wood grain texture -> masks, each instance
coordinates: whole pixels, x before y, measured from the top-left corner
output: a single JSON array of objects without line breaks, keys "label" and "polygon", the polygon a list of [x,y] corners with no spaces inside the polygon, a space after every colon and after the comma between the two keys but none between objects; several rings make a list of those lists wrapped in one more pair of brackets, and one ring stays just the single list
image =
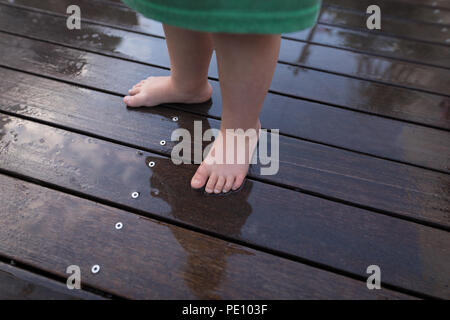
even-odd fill
[{"label": "wood grain texture", "polygon": [[[450,237],[448,232],[336,203],[252,180],[247,181],[242,191],[228,196],[208,196],[190,188],[189,181],[196,167],[190,165],[175,166],[169,159],[145,152],[9,116],[0,116],[2,126],[0,146],[2,156],[1,169],[103,201],[136,210],[146,215],[174,221],[245,243],[300,258],[364,277],[367,266],[377,263],[383,271],[383,282],[389,284],[431,296],[448,298],[450,293],[448,289],[449,278],[447,273],[450,263],[448,252]],[[131,192],[140,192],[138,199],[131,198]],[[152,168],[148,167],[149,160],[157,164]]]},{"label": "wood grain texture", "polygon": [[[285,64],[278,64],[275,73],[271,88],[272,92],[284,94],[378,115],[449,129],[450,97],[398,87],[393,87],[386,84],[356,79]],[[69,30],[58,27],[65,22],[65,18],[46,15],[1,5],[0,16],[0,30],[4,30],[67,45],[76,48],[82,48],[108,55],[145,63],[150,63],[159,67],[169,68],[170,65],[165,40],[131,32],[85,23],[82,30]],[[399,65],[399,69],[391,79],[405,77],[413,80],[409,70]],[[372,65],[363,59],[356,63],[359,69],[377,69]],[[210,70],[210,76],[217,78],[217,67],[213,58]],[[416,77],[421,73],[414,69],[412,75]],[[443,75],[443,83],[448,82],[448,75]],[[446,49],[440,46],[439,53]],[[430,49],[426,49],[427,55],[431,53]],[[301,59],[296,56],[293,61]],[[429,72],[428,78],[433,78]],[[34,21],[30,25],[27,21]],[[394,71],[390,69],[387,73]]]},{"label": "wood grain texture", "polygon": [[[282,38],[279,62],[286,63],[331,72],[397,85],[424,90],[434,93],[449,95],[450,77],[448,70],[381,57],[356,52],[300,42]],[[71,1],[73,0],[16,0],[13,4],[36,10],[41,10],[65,16],[66,7],[73,2],[83,8],[83,19],[92,22],[156,36],[165,37],[160,23],[149,19],[122,6],[105,6],[103,2],[83,0]],[[402,23],[392,26],[383,19],[383,32],[403,30],[404,34],[413,35],[423,34],[423,38],[428,39],[439,36],[439,40],[444,43],[448,36],[440,27],[429,25],[422,25],[416,30],[411,30]],[[358,14],[331,7],[324,7],[320,19],[327,23],[349,26],[359,26],[361,19]],[[217,75],[215,66],[211,69]],[[365,23],[361,27],[366,28]]]},{"label": "wood grain texture", "polygon": [[[396,0],[404,4],[408,5],[412,5],[425,6],[433,8],[443,8],[450,9],[450,2],[447,0]],[[111,0],[111,2],[115,2],[119,4],[120,0]]]},{"label": "wood grain texture", "polygon": [[[81,289],[79,290],[69,290],[66,285],[56,281],[18,268],[4,263],[0,262],[0,300],[81,300],[103,300],[104,298]],[[6,180],[9,182],[17,183],[19,181]],[[24,195],[19,192],[19,193],[16,197]],[[2,193],[4,189],[2,185]]]},{"label": "wood grain texture", "polygon": [[[0,251],[16,259],[60,276],[65,276],[65,268],[73,264],[80,266],[82,283],[126,298],[149,299],[316,299],[350,298],[357,299],[407,299],[411,297],[388,290],[367,290],[365,283],[344,277],[207,236],[102,205],[5,176],[0,174],[1,195],[0,200],[4,205],[0,218]],[[93,264],[100,264],[100,272],[96,274],[89,272]],[[113,227],[118,220],[124,224],[120,231]]]},{"label": "wood grain texture", "polygon": [[312,28],[302,31],[291,33],[285,36],[291,39],[310,42],[310,43],[328,46],[380,56],[393,58],[411,62],[445,68],[449,68],[448,56],[450,51],[449,47],[436,44],[424,43],[412,40],[391,37],[378,34],[377,35],[358,30],[352,30],[347,28],[321,24],[319,24]]},{"label": "wood grain texture", "polygon": [[[444,26],[430,24],[408,23],[403,20],[399,21],[395,19],[383,16],[383,26],[381,30],[367,30],[366,25],[365,11],[366,6],[363,11],[353,10],[346,10],[343,8],[323,5],[318,21],[318,24],[324,25],[328,24],[348,28],[354,28],[365,32],[370,31],[370,37],[376,40],[378,34],[401,37],[408,39],[425,41],[440,44],[447,44],[448,32]],[[112,26],[116,26],[128,30],[157,36],[164,37],[164,33],[160,23],[145,17],[123,5],[122,6],[106,5],[104,1],[73,0],[72,2],[83,8],[83,19],[87,21]],[[65,11],[68,5],[71,4],[69,0],[15,0],[13,5],[46,12],[50,12],[62,15],[66,15]],[[378,48],[378,50],[385,50],[389,56],[389,51],[395,51],[399,44],[404,44],[413,45],[415,42],[403,42],[393,38],[391,47]],[[348,33],[338,27],[335,32],[328,34],[328,37],[346,38],[355,37],[352,33]],[[367,53],[371,55],[374,49],[377,52],[377,46],[370,46],[370,42],[366,40],[365,44],[369,46]],[[8,0],[0,0],[0,2],[9,3]],[[287,33],[285,38],[289,38],[292,35]],[[407,51],[412,55],[419,53]],[[289,40],[285,39],[281,42],[289,42]],[[390,38],[380,38],[388,41]],[[353,45],[349,43],[349,50]],[[434,46],[430,48],[438,48]],[[447,62],[446,66],[449,67]]]},{"label": "wood grain texture", "polygon": [[[369,1],[362,11],[356,12],[345,8],[331,7],[323,7],[319,19],[319,23],[324,24],[328,24],[365,31],[371,34],[380,34],[393,37],[398,37],[418,41],[422,41],[444,45],[449,44],[448,40],[450,36],[448,29],[444,26],[437,24],[431,24],[412,22],[408,22],[383,15],[385,11],[385,5],[380,7],[382,16],[381,25],[381,29],[377,29],[371,30],[367,28],[366,21],[369,16],[366,12],[367,7],[374,2]],[[354,1],[352,3],[359,3]],[[338,3],[341,4],[340,0]]]},{"label": "wood grain texture", "polygon": [[[411,21],[421,22],[445,25],[450,25],[450,10],[433,8],[415,5],[416,0],[409,3],[406,1],[377,0],[377,5],[379,5],[382,11],[382,14],[386,16],[404,20]],[[341,7],[348,8],[362,12],[365,12],[367,7],[374,2],[370,0],[360,0],[356,1],[352,0],[324,0],[324,4],[329,5],[333,5]],[[434,2],[437,7],[439,1],[431,1],[430,5],[433,6],[433,2]],[[428,0],[420,1],[422,4],[426,4]]]},{"label": "wood grain texture", "polygon": [[[276,95],[268,95],[261,116],[263,128],[280,128],[281,133],[386,158],[447,172],[450,166],[448,157],[450,146],[449,132],[426,128],[420,126],[354,112]],[[0,52],[3,57],[3,64],[22,70],[119,94],[126,94],[127,89],[149,75],[167,75],[168,71],[125,61],[27,39],[5,35],[0,40]],[[212,82],[214,89],[212,102],[183,110],[215,117],[221,117],[221,100],[218,83]],[[112,75],[119,75],[113,82],[109,81]],[[50,48],[52,55],[46,54]]]},{"label": "wood grain texture", "polygon": [[[280,154],[279,170],[276,175],[266,176],[260,174],[261,163],[251,166],[250,176],[274,183],[286,185],[331,197],[390,212],[403,216],[448,227],[450,223],[449,214],[449,190],[450,176],[332,148],[291,138],[279,136]],[[160,108],[151,108],[129,109],[125,108],[120,97],[113,96],[19,73],[14,71],[4,70],[6,76],[0,82],[6,90],[0,97],[0,107],[3,111],[45,121],[52,124],[72,128],[148,150],[169,155],[177,142],[169,140],[174,129],[185,128],[194,136],[193,121],[201,121],[203,130],[220,127],[218,120],[208,119],[179,110]],[[419,144],[417,151],[412,157],[425,152],[427,143],[421,149]],[[450,152],[443,149],[434,151],[444,157]],[[164,147],[159,144],[162,138],[168,142]],[[176,123],[171,120],[175,114],[180,120]],[[430,156],[434,150],[429,150]]]}]

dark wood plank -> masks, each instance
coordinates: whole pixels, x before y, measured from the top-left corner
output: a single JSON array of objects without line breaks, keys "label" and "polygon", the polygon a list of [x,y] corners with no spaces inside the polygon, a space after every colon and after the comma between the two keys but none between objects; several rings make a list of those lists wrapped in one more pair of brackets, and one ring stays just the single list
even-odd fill
[{"label": "dark wood plank", "polygon": [[[324,195],[331,198],[340,199],[368,207],[386,211],[427,222],[448,225],[449,199],[449,191],[446,187],[449,176],[425,170],[381,160],[307,142],[301,142],[296,139],[280,136],[280,170],[276,176],[259,177],[270,181]],[[23,56],[17,67],[28,69],[28,65],[38,74],[49,74],[67,80],[86,85],[108,89],[120,90],[129,86],[119,83],[123,80],[133,82],[149,73],[141,65],[128,63],[126,67],[103,57],[62,48],[54,49],[46,43],[32,42],[33,50]],[[145,138],[149,129],[148,122],[143,122],[139,134],[136,134],[136,120],[130,121],[129,114],[123,114],[117,123],[124,123],[133,134],[126,139],[132,145],[148,147],[153,150],[160,150],[159,142],[162,137],[168,141],[172,131],[179,126],[188,128],[192,127],[194,118],[189,118],[181,124],[171,124],[164,130],[154,131],[152,141]],[[437,149],[429,149],[427,140],[419,136],[416,150],[411,158],[417,157],[421,153],[429,153],[428,159],[438,159],[448,170],[449,138],[433,143]],[[81,122],[85,131],[100,130],[102,136],[115,137],[120,141],[124,137],[113,127],[107,126],[105,131],[99,124],[68,120],[64,114],[57,117],[57,123],[66,122],[68,127],[79,127]],[[16,94],[16,82],[8,84],[8,93],[13,93],[6,104],[11,106],[6,109],[12,111],[24,109],[28,112],[25,102],[30,99]],[[61,105],[66,105],[72,94],[78,98],[83,92],[72,92],[57,103],[50,103],[54,110],[61,109]],[[92,104],[88,97],[83,104],[96,106],[83,111],[72,111],[83,119],[83,113],[96,111],[100,103]],[[403,136],[404,132],[414,132],[417,128],[399,130],[396,134],[398,141],[405,141],[414,137]],[[50,100],[42,100],[42,94],[37,89],[36,96],[40,100],[34,100],[45,109]],[[10,61],[20,61],[16,58],[22,54],[11,42],[9,48],[14,48]],[[34,61],[34,57],[46,55],[48,51],[59,52],[58,56],[48,56],[40,62]],[[55,98],[53,84],[49,84],[47,96]],[[117,109],[124,108],[120,97],[114,97]],[[122,74],[114,83],[108,82],[111,74]],[[203,127],[217,126],[217,122],[209,119]],[[251,175],[258,177],[260,168],[255,165],[255,170],[251,170]],[[168,154],[174,143],[168,143],[164,148]],[[31,112],[31,116],[38,117],[42,112]],[[76,101],[72,104],[75,110],[79,110]],[[103,119],[101,110],[97,119]],[[381,136],[391,140],[393,136]],[[366,129],[373,128],[375,122]],[[322,183],[317,183],[317,176]],[[184,110],[192,110],[191,106]],[[133,109],[131,113],[140,111]],[[208,108],[207,104],[200,107]],[[79,61],[81,53],[83,59]]]},{"label": "dark wood plank", "polygon": [[[356,299],[407,299],[411,297],[388,290],[367,290],[365,282],[358,281],[267,254],[168,224],[162,223],[5,176],[0,174],[1,195],[0,199],[6,206],[0,215],[0,252],[60,276],[66,276],[64,272],[68,265],[74,264],[80,266],[82,283],[126,298],[151,299],[301,299],[351,298]],[[100,272],[96,274],[89,272],[93,264],[100,264]],[[117,231],[113,226],[119,221],[123,223],[123,229]]]},{"label": "dark wood plank", "polygon": [[[449,133],[442,131],[358,113],[352,111],[329,107],[309,102],[302,102],[282,96],[268,95],[261,118],[264,128],[281,128],[281,132],[294,136],[350,149],[369,154],[448,172],[449,166],[447,155],[450,149],[448,141]],[[6,35],[0,42],[2,55],[9,65],[17,68],[67,81],[74,81],[75,83],[111,91],[125,95],[127,88],[148,75],[167,74],[167,71],[81,52],[49,45],[48,44]],[[213,82],[215,90],[212,103],[185,109],[198,113],[220,117],[221,109],[221,102],[218,85]],[[113,83],[107,80],[116,72],[122,75]],[[50,47],[53,52],[52,56],[45,59],[41,58]],[[14,82],[4,78],[4,85],[10,87]]]},{"label": "dark wood plank", "polygon": [[[284,63],[316,70],[335,73],[341,75],[349,76],[364,80],[369,80],[411,89],[416,89],[425,91],[431,93],[446,95],[450,95],[450,70],[402,61],[339,49],[294,41],[285,40],[281,42],[281,48],[279,57],[279,61]],[[303,72],[303,69],[293,69],[293,75]]]},{"label": "dark wood plank", "polygon": [[[450,10],[433,8],[429,8],[424,6],[419,6],[412,4],[411,5],[405,2],[386,0],[377,0],[376,4],[380,6],[383,16],[392,17],[413,21],[440,24],[450,24]],[[369,5],[374,4],[374,2],[370,0],[324,0],[324,4],[329,5],[333,5],[341,7],[348,8],[364,12]]]},{"label": "dark wood plank", "polygon": [[[69,290],[66,285],[56,281],[18,268],[4,263],[0,262],[0,300],[77,300],[81,299],[98,300],[103,300],[104,298],[81,289],[79,290]],[[7,180],[10,182],[18,182]],[[2,192],[4,190],[2,185]]]},{"label": "dark wood plank", "polygon": [[[450,44],[450,35],[449,28],[441,25],[420,23],[394,19],[384,15],[385,10],[385,6],[381,5],[380,9],[382,14],[381,26],[381,30],[369,30],[366,25],[366,21],[369,15],[366,12],[366,8],[374,2],[368,1],[365,7],[360,5],[361,3],[357,1],[352,1],[360,9],[364,8],[364,10],[358,11],[350,11],[344,8],[336,7],[331,7],[323,6],[319,20],[320,24],[328,24],[357,29],[363,31],[390,36],[406,38],[407,39],[423,41],[441,44]],[[340,0],[331,2],[341,4]],[[343,5],[347,4],[344,1]]]},{"label": "dark wood plank", "polygon": [[[450,2],[447,0],[395,0],[402,3],[407,4],[412,4],[420,6],[426,6],[434,8],[445,8],[450,9]],[[113,1],[120,2],[120,0],[119,0],[109,0],[113,2],[115,2]]]},{"label": "dark wood plank", "polygon": [[[294,40],[283,39],[281,45],[280,62],[361,78],[416,89],[425,90],[429,92],[449,95],[450,77],[448,70],[405,62],[396,60],[311,44],[305,44]],[[76,4],[83,8],[83,18],[111,26],[123,28],[132,31],[137,31],[164,36],[161,25],[154,21],[147,19],[124,7],[112,6],[107,7],[106,12],[103,3],[89,1],[89,6],[86,0],[76,0]],[[39,9],[63,15],[67,6],[73,2],[69,0],[50,0],[30,1],[26,0],[27,8]],[[126,57],[147,63],[149,59],[142,59],[136,49],[129,51],[124,45],[122,50]],[[162,42],[149,39],[141,34],[143,51],[148,54],[147,46],[154,47]],[[169,67],[167,53],[166,56],[149,60],[155,64],[160,64],[165,67]],[[213,58],[211,70],[211,75],[217,78],[217,68]],[[103,38],[104,33],[112,33],[103,29],[96,36]],[[122,38],[130,39],[137,36],[122,34]],[[98,30],[87,33],[95,34]],[[161,52],[166,52],[165,45]],[[110,49],[108,53],[115,52]],[[92,46],[88,44],[82,47]]]},{"label": "dark wood plank", "polygon": [[[450,233],[445,231],[363,210],[248,179],[241,192],[226,196],[206,196],[190,188],[189,181],[196,167],[191,165],[175,166],[170,159],[145,152],[13,117],[0,115],[2,127],[0,145],[3,160],[0,164],[2,170],[16,173],[47,184],[53,185],[106,202],[134,209],[146,215],[155,216],[187,225],[261,248],[265,248],[364,277],[367,265],[378,264],[383,271],[383,283],[437,297],[450,297],[448,291],[450,256],[445,253],[450,243]],[[133,199],[130,194],[135,191],[140,192],[139,198]],[[155,161],[156,166],[148,168],[148,161]],[[75,206],[63,205],[69,209]],[[78,213],[87,211],[76,209]],[[202,253],[210,250],[197,250]],[[320,176],[314,182],[320,181]]]},{"label": "dark wood plank", "polygon": [[[268,95],[260,120],[266,128],[281,128],[281,132],[291,135],[342,147],[382,157],[401,161],[448,172],[449,168],[447,153],[450,148],[448,141],[449,133],[419,126],[371,116],[337,108],[332,108],[313,103],[300,101],[276,95]],[[46,43],[5,35],[0,42],[0,50],[5,61],[11,66],[32,72],[105,90],[126,95],[126,89],[148,75],[166,75],[168,71],[123,61],[119,61],[105,57],[50,45]],[[198,113],[220,117],[221,109],[221,102],[218,84],[214,82],[213,103],[186,109]],[[122,74],[113,84],[108,80],[111,74]],[[44,59],[41,58],[50,47],[53,54]]]},{"label": "dark wood plank", "polygon": [[[427,124],[438,127],[450,128],[450,122],[448,118],[450,107],[450,98],[448,97],[390,86],[383,84],[360,80],[293,66],[278,64],[271,87],[273,91],[362,111],[414,122]],[[85,24],[82,30],[70,31],[60,26],[64,19],[9,7],[2,7],[0,22],[0,29],[16,32],[69,45],[75,48],[82,48],[146,63],[150,62],[156,65],[168,68],[170,64],[164,40],[156,38],[120,30],[94,25],[89,26]],[[212,62],[210,72],[212,76],[217,75],[216,64]],[[5,18],[1,15],[10,12]],[[35,21],[29,25],[28,21]],[[21,22],[21,18],[26,19]]]},{"label": "dark wood plank", "polygon": [[314,27],[303,31],[291,33],[286,36],[292,39],[309,42],[311,43],[335,47],[358,52],[398,59],[411,62],[446,68],[449,68],[448,57],[450,53],[449,47],[435,44],[425,43],[404,39],[390,37],[379,34],[374,34],[356,30],[334,26],[330,26],[319,24]]},{"label": "dark wood plank", "polygon": [[[250,176],[311,191],[328,196],[395,213],[420,220],[448,225],[449,193],[446,186],[450,178],[444,175],[393,163],[286,137],[280,136],[280,170],[276,176],[260,176],[260,165],[256,165],[250,169]],[[81,89],[49,80],[42,79],[12,71],[4,70],[5,77],[0,82],[6,90],[0,97],[0,110],[33,118],[115,140],[131,145],[169,155],[176,142],[168,142],[164,147],[159,144],[160,139],[169,140],[172,131],[179,127],[189,129],[192,134],[194,121],[202,121],[204,131],[210,127],[219,128],[219,121],[207,119],[178,110],[159,108],[125,109],[120,98],[89,90]],[[418,136],[409,138],[404,141],[424,141],[399,151],[418,157],[426,152],[428,142],[419,136],[423,131],[417,130]],[[443,159],[447,159],[448,150],[429,150],[430,154],[443,155]],[[171,121],[172,115],[177,115],[180,120],[177,124]],[[117,120],[113,122],[104,122],[105,118]],[[344,182],[346,187],[336,187]],[[389,136],[380,136],[384,139],[390,139]],[[372,123],[369,130],[378,123]],[[316,180],[325,182],[319,185]],[[43,96],[52,98],[43,100]],[[407,132],[406,127],[400,132]],[[411,128],[412,133],[418,128]],[[351,142],[356,139],[349,137]],[[380,146],[384,140],[379,140]]]}]

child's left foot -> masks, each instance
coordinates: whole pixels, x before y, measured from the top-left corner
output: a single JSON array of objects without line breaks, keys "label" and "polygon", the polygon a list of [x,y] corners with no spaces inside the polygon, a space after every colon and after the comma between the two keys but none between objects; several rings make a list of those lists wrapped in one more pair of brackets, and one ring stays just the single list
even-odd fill
[{"label": "child's left foot", "polygon": [[130,107],[139,107],[143,106],[150,107],[166,103],[201,103],[210,99],[212,92],[212,87],[206,79],[202,84],[190,89],[177,87],[170,76],[162,76],[158,77],[149,77],[135,85],[133,88],[128,91],[129,95],[125,96],[123,101]]},{"label": "child's left foot", "polygon": [[[258,141],[260,128],[259,120],[256,126],[246,143],[241,145],[236,143],[235,138],[240,134],[234,134],[226,133],[225,129],[221,129],[221,133],[216,138],[207,156],[200,165],[193,177],[191,181],[191,187],[198,190],[204,186],[207,193],[226,193],[230,191],[239,189],[243,183],[249,169],[250,162]],[[245,151],[245,160],[238,162],[237,159],[238,151],[242,152]],[[227,155],[234,155],[232,161],[226,161]],[[216,161],[221,158],[221,161]],[[230,142],[235,141],[235,143]]]}]

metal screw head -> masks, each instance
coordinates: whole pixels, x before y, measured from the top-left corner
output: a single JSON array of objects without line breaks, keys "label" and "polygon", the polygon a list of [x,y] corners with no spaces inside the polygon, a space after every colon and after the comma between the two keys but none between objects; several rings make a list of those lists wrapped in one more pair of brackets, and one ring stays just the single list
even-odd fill
[{"label": "metal screw head", "polygon": [[175,115],[172,119],[172,121],[177,122],[178,121],[178,117],[176,116]]},{"label": "metal screw head", "polygon": [[139,193],[138,192],[133,192],[131,195],[133,199],[134,197],[134,199],[139,197]]},{"label": "metal screw head", "polygon": [[94,274],[98,273],[100,270],[100,266],[98,265],[93,265],[91,269],[91,272]]},{"label": "metal screw head", "polygon": [[167,143],[166,142],[165,140],[161,140],[160,143],[161,146],[163,146]]},{"label": "metal screw head", "polygon": [[155,162],[154,161],[150,161],[148,164],[149,167],[154,167],[155,166]]},{"label": "metal screw head", "polygon": [[122,229],[123,225],[123,223],[122,222],[118,222],[115,224],[115,228],[118,230]]}]

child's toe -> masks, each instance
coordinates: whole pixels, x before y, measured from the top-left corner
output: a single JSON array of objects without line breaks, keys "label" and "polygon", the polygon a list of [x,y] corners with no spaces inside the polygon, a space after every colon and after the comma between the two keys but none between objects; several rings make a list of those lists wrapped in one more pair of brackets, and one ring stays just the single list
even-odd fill
[{"label": "child's toe", "polygon": [[245,175],[239,174],[241,175],[236,176],[232,189],[235,190],[237,190],[242,184],[245,178]]},{"label": "child's toe", "polygon": [[214,186],[216,185],[218,178],[218,176],[216,174],[212,173],[209,178],[205,188],[205,191],[208,193],[212,193],[214,190]]},{"label": "child's toe", "polygon": [[141,94],[138,94],[130,96],[125,96],[124,98],[124,102],[128,105],[126,106],[134,107],[138,107],[144,105],[145,100],[145,96],[144,96]]},{"label": "child's toe", "polygon": [[203,187],[205,184],[208,178],[208,174],[201,165],[197,170],[197,171],[194,175],[191,181],[191,187],[195,189],[199,189]]},{"label": "child's toe", "polygon": [[214,189],[214,193],[216,193],[217,194],[222,192],[226,179],[224,176],[219,176],[215,186]]},{"label": "child's toe", "polygon": [[228,192],[232,188],[234,180],[234,176],[228,176],[226,179],[225,186],[224,184],[223,191],[224,193]]},{"label": "child's toe", "polygon": [[135,87],[131,89],[127,92],[131,95],[135,95],[140,92],[140,87]]}]

